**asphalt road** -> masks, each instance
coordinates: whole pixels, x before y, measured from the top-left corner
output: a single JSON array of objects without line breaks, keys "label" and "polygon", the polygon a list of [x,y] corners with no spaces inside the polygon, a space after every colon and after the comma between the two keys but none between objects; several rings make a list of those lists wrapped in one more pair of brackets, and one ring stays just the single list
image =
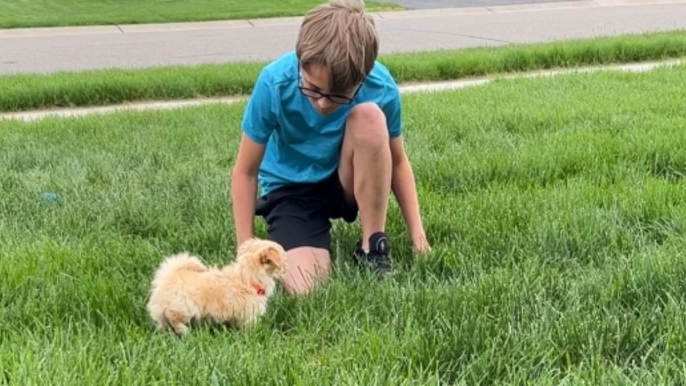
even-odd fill
[{"label": "asphalt road", "polygon": [[[236,61],[270,60],[294,48],[300,18],[187,24],[95,27],[91,28],[0,30],[0,73],[50,72],[108,68],[135,68],[165,65],[187,65]],[[518,6],[463,8],[377,14],[377,24],[381,38],[381,52],[386,53],[551,41],[556,40],[686,28],[686,0],[677,0],[664,4],[612,5],[614,1],[650,1],[646,0],[598,0],[592,1]]]}]

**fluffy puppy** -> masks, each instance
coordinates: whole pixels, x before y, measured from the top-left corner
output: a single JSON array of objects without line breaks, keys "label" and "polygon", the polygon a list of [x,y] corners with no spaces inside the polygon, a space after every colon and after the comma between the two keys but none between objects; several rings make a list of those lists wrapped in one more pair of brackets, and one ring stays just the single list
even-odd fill
[{"label": "fluffy puppy", "polygon": [[268,300],[274,293],[276,281],[285,275],[286,263],[286,254],[283,248],[275,242],[253,238],[239,246],[236,260],[223,268],[207,267],[195,256],[185,253],[181,253],[167,257],[155,273],[147,309],[158,329],[171,328],[176,334],[183,334],[187,332],[189,322],[207,319],[220,324],[234,323],[243,327],[251,327],[266,311]]}]

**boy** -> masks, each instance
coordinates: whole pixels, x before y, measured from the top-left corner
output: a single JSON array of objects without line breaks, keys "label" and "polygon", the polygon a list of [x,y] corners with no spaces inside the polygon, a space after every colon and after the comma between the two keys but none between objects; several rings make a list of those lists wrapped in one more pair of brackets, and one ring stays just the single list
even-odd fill
[{"label": "boy", "polygon": [[[420,216],[413,172],[405,153],[401,131],[401,105],[397,85],[385,67],[376,61],[379,43],[373,19],[364,13],[364,3],[359,0],[334,0],[329,4],[313,9],[305,17],[300,29],[295,52],[287,54],[266,66],[259,75],[242,122],[243,132],[232,177],[231,192],[238,244],[254,235],[254,215],[264,217],[268,225],[269,238],[286,248],[288,260],[288,274],[283,284],[290,294],[308,293],[319,280],[327,276],[330,269],[330,220],[341,218],[348,222],[354,221],[359,211],[363,237],[356,247],[354,258],[381,276],[391,271],[390,243],[385,231],[388,200],[392,191],[397,199],[410,232],[415,251],[423,253],[430,250]],[[262,195],[256,200],[258,181]]]}]

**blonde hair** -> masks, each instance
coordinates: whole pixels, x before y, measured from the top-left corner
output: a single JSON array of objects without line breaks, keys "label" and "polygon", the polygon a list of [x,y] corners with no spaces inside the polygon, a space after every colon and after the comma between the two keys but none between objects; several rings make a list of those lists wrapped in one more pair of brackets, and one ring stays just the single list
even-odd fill
[{"label": "blonde hair", "polygon": [[313,9],[305,16],[300,29],[296,45],[296,54],[303,68],[313,64],[323,65],[329,69],[331,75],[332,91],[338,93],[348,91],[361,82],[372,70],[379,51],[379,39],[373,18],[364,12],[364,0],[331,0],[330,4],[325,4]]}]

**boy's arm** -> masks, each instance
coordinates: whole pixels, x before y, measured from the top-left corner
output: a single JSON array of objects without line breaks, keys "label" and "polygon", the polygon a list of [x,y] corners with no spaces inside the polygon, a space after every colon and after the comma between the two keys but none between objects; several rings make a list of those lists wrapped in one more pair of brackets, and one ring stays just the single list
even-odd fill
[{"label": "boy's arm", "polygon": [[389,130],[393,169],[391,187],[400,207],[409,230],[415,252],[423,253],[430,252],[431,248],[426,238],[420,212],[413,169],[405,152],[404,141],[402,134],[402,106],[399,91],[395,86],[389,93],[389,102],[385,104],[384,109],[387,119]]},{"label": "boy's arm", "polygon": [[263,157],[265,149],[264,145],[253,141],[244,133],[241,139],[236,163],[233,170],[231,182],[231,193],[237,245],[241,244],[254,236],[254,219],[257,190],[257,178],[259,167]]},{"label": "boy's arm", "polygon": [[421,253],[430,252],[431,248],[426,237],[420,213],[413,170],[405,151],[403,137],[399,136],[391,139],[390,145],[391,149],[393,166],[392,181],[392,190],[399,204],[410,233],[415,251]]},{"label": "boy's arm", "polygon": [[254,221],[257,192],[258,172],[265,153],[266,145],[277,124],[277,123],[269,73],[262,69],[259,75],[243,116],[242,125],[242,135],[235,166],[231,178],[231,195],[237,245],[241,244],[248,239],[254,237]]}]

